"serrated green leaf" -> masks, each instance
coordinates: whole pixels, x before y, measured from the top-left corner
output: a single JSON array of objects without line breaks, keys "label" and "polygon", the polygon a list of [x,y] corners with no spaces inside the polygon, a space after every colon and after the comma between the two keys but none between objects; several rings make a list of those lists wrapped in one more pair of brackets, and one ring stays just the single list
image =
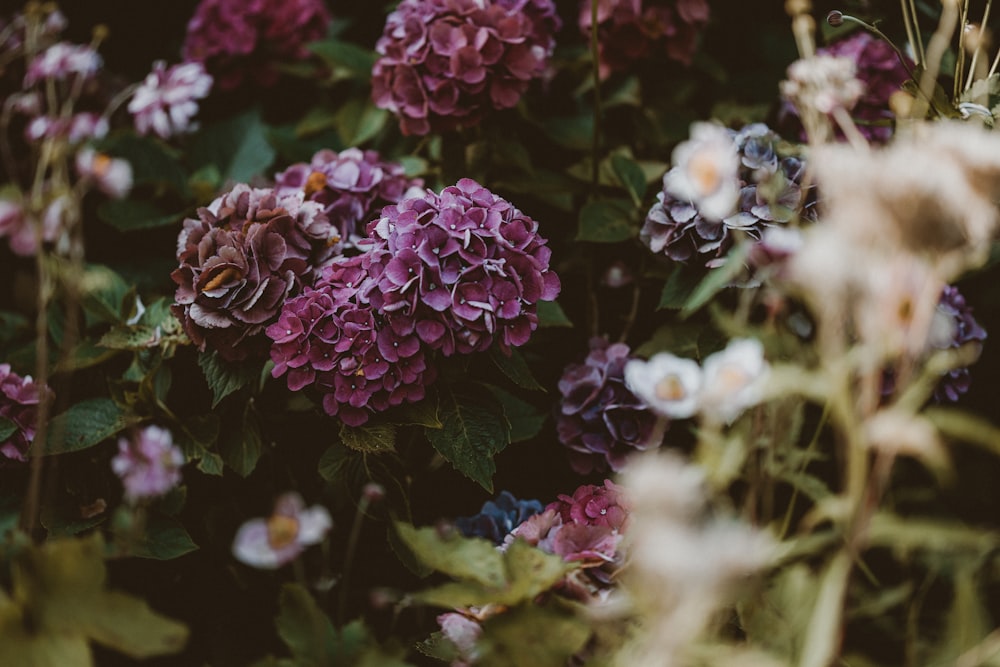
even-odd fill
[{"label": "serrated green leaf", "polygon": [[465,393],[458,395],[450,388],[440,390],[440,417],[443,425],[441,429],[425,428],[424,432],[431,445],[460,472],[479,484],[489,492],[493,492],[492,477],[495,471],[494,456],[505,448],[510,442],[510,427],[503,414],[502,407],[491,397],[492,405],[476,396]]},{"label": "serrated green leaf", "polygon": [[414,553],[418,560],[434,570],[447,574],[455,578],[472,582],[496,589],[503,587],[506,582],[506,574],[502,555],[491,541],[478,537],[467,538],[454,531],[443,536],[436,528],[428,527],[418,529],[406,523],[396,522],[396,530],[403,543]]},{"label": "serrated green leaf", "polygon": [[435,389],[431,386],[423,399],[415,403],[409,403],[393,408],[389,413],[392,422],[401,425],[416,425],[436,429],[444,428],[439,416],[438,398]]},{"label": "serrated green leaf", "polygon": [[541,301],[537,303],[537,312],[540,328],[557,327],[572,327],[573,323],[569,319],[559,304],[555,301]]},{"label": "serrated green leaf", "polygon": [[353,450],[365,453],[380,453],[394,451],[396,431],[394,425],[390,424],[371,425],[358,427],[353,427],[342,423],[340,429],[340,438],[345,445]]},{"label": "serrated green leaf", "polygon": [[633,219],[633,206],[627,200],[608,200],[592,201],[582,207],[580,213],[577,240],[602,243],[612,243],[625,241],[634,237],[638,232],[638,227]]},{"label": "serrated green leaf", "polygon": [[640,166],[629,157],[621,154],[613,154],[611,158],[611,164],[616,177],[629,194],[636,206],[640,205],[645,195],[647,184],[645,174]]},{"label": "serrated green leaf", "polygon": [[100,322],[117,324],[122,321],[125,315],[124,311],[127,306],[130,310],[134,302],[134,293],[131,288],[120,275],[106,266],[94,264],[86,267],[80,280],[81,304],[89,316]]},{"label": "serrated green leaf", "polygon": [[198,363],[202,370],[207,383],[213,395],[212,407],[214,408],[227,396],[245,386],[250,385],[256,381],[260,372],[260,366],[255,363],[243,363],[237,364],[227,362],[220,357],[216,351],[199,353]]},{"label": "serrated green leaf", "polygon": [[499,387],[491,385],[485,386],[496,396],[503,406],[505,415],[511,427],[510,443],[516,443],[531,439],[539,433],[547,418],[546,413],[538,410],[531,404],[520,399]]},{"label": "serrated green leaf", "polygon": [[274,160],[275,152],[267,140],[267,128],[258,109],[252,109],[239,115],[203,128],[193,137],[190,146],[190,155],[192,163],[197,167],[213,164],[218,167],[222,182],[229,179],[239,182],[247,182],[254,176],[265,172]]},{"label": "serrated green leaf", "polygon": [[[298,584],[285,584],[282,588],[279,599],[279,612],[275,620],[278,634],[289,648],[298,664],[316,666],[333,665],[331,661],[337,640],[336,633],[329,620],[322,612],[308,591]],[[354,658],[360,651],[360,640],[352,649],[345,657]]]},{"label": "serrated green leaf", "polygon": [[159,228],[174,225],[180,222],[184,216],[184,212],[171,213],[163,210],[151,202],[144,200],[123,199],[117,200],[112,199],[104,202],[98,207],[97,214],[102,221],[119,230],[124,232]]},{"label": "serrated green leaf", "polygon": [[113,401],[107,398],[96,398],[83,401],[73,406],[50,421],[44,446],[32,448],[32,455],[44,456],[83,450],[98,444],[102,441],[115,435],[138,421],[134,416],[130,415]]},{"label": "serrated green leaf", "polygon": [[509,355],[505,354],[497,347],[492,347],[489,352],[490,358],[493,362],[504,375],[518,386],[525,389],[545,391],[544,387],[536,380],[522,354],[516,348],[512,348]]}]

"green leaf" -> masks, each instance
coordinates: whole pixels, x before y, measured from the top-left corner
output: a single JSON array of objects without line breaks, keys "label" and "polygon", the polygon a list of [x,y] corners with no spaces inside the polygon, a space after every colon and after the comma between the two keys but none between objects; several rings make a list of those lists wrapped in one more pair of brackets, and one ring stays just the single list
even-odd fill
[{"label": "green leaf", "polygon": [[243,415],[243,420],[240,427],[233,429],[223,437],[220,444],[221,454],[226,465],[240,476],[245,478],[254,470],[263,450],[259,419],[252,403],[248,403]]},{"label": "green leaf", "polygon": [[676,310],[683,308],[700,282],[701,276],[691,271],[686,269],[684,265],[677,264],[668,279],[663,288],[657,310],[665,309]]},{"label": "green leaf", "polygon": [[115,356],[118,351],[101,346],[88,338],[80,342],[60,359],[56,366],[57,372],[64,372],[88,368],[99,365]]},{"label": "green leaf", "polygon": [[460,472],[479,484],[489,492],[493,492],[492,477],[495,471],[493,456],[503,450],[510,441],[510,427],[495,399],[486,402],[467,392],[457,395],[449,388],[443,388],[440,392],[440,417],[444,427],[440,429],[425,428],[424,433],[433,447]]},{"label": "green leaf", "polygon": [[629,157],[621,154],[616,154],[611,157],[611,164],[616,177],[629,194],[636,206],[641,205],[647,186],[645,174],[641,167]]},{"label": "green leaf", "polygon": [[522,354],[517,349],[511,348],[509,356],[505,354],[497,347],[492,347],[490,351],[490,358],[503,374],[518,386],[527,389],[545,391],[544,387],[535,379]]},{"label": "green leaf", "polygon": [[122,200],[107,200],[100,205],[97,210],[98,217],[104,222],[121,231],[131,231],[152,229],[174,225],[182,220],[185,212],[169,213],[146,200],[120,199]]},{"label": "green leaf", "polygon": [[500,388],[492,385],[485,386],[496,396],[503,406],[505,415],[511,427],[511,443],[516,443],[531,439],[539,433],[547,418],[546,413],[538,411],[535,407]]},{"label": "green leaf", "polygon": [[439,416],[439,408],[437,394],[432,386],[423,399],[415,403],[408,403],[394,408],[386,415],[393,423],[400,424],[424,426],[429,428],[438,429],[444,428]]},{"label": "green leaf", "polygon": [[86,267],[80,281],[81,303],[87,314],[99,321],[114,324],[121,322],[126,316],[126,310],[131,311],[134,304],[134,292],[121,276],[111,269],[103,265],[93,264]]},{"label": "green leaf", "polygon": [[[278,630],[278,634],[288,647],[297,663],[303,665],[334,665],[331,660],[337,639],[333,626],[306,589],[297,584],[285,584],[281,589],[281,595],[278,600],[279,609],[278,616],[274,620]],[[363,636],[351,638],[358,640],[346,645],[341,657],[351,659],[360,653],[364,640]]]},{"label": "green leaf", "polygon": [[388,111],[375,107],[369,99],[354,98],[341,107],[336,116],[336,125],[339,134],[346,145],[353,146],[358,146],[376,137],[385,125],[390,115]]},{"label": "green leaf", "polygon": [[373,51],[359,46],[355,44],[334,39],[315,42],[307,44],[308,49],[335,68],[339,67],[344,69],[366,82],[370,80],[372,70],[378,55]]},{"label": "green leaf", "polygon": [[593,201],[583,206],[580,213],[577,240],[604,243],[614,243],[628,240],[634,237],[638,232],[638,228],[632,219],[633,208],[631,203],[625,200],[607,200]]},{"label": "green leaf", "polygon": [[170,560],[194,551],[198,548],[187,531],[177,519],[159,514],[151,514],[147,520],[143,534],[137,539],[126,542],[124,546],[126,553],[130,556],[155,560]]},{"label": "green leaf", "polygon": [[557,301],[539,301],[537,304],[537,312],[540,328],[559,327],[572,327],[573,323],[569,319]]},{"label": "green leaf", "polygon": [[179,152],[163,142],[150,137],[144,137],[131,133],[114,134],[101,144],[101,149],[116,157],[126,159],[132,167],[134,185],[165,183],[173,188],[175,192],[185,198],[190,195],[185,172],[179,161]]},{"label": "green leaf", "polygon": [[710,271],[692,292],[681,312],[681,318],[689,316],[698,310],[707,303],[720,291],[731,283],[744,269],[744,261],[747,255],[749,246],[739,246],[730,252],[723,265]]},{"label": "green leaf", "polygon": [[404,544],[413,552],[417,559],[432,569],[456,578],[473,582],[495,589],[500,589],[505,585],[507,578],[503,561],[503,555],[490,540],[476,537],[463,537],[456,530],[445,534],[433,527],[417,528],[398,521],[395,525],[398,534]]},{"label": "green leaf", "polygon": [[199,353],[198,361],[213,396],[212,408],[214,408],[227,396],[241,388],[251,384],[256,381],[260,373],[260,365],[255,363],[242,363],[236,364],[228,362],[221,358],[216,351]]},{"label": "green leaf", "polygon": [[341,480],[345,475],[347,470],[352,463],[357,454],[339,442],[327,448],[321,456],[318,465],[318,472],[321,477],[328,482],[336,482]]},{"label": "green leaf", "polygon": [[130,415],[113,401],[107,398],[95,398],[82,401],[49,421],[46,443],[41,448],[33,447],[32,454],[42,456],[77,451],[89,448],[118,433],[138,421],[134,416]]},{"label": "green leaf", "polygon": [[589,150],[593,137],[593,117],[590,113],[578,116],[566,117],[554,117],[548,118],[541,122],[540,126],[549,139],[562,147],[578,150]]},{"label": "green leaf", "polygon": [[19,430],[19,426],[9,418],[0,416],[0,442],[4,442],[10,438],[13,434]]},{"label": "green leaf", "polygon": [[394,451],[396,431],[395,426],[391,424],[384,424],[354,427],[342,423],[340,429],[340,439],[348,447],[356,451],[366,453],[380,453]]},{"label": "green leaf", "polygon": [[[0,611],[0,616],[7,617],[13,606],[32,619],[34,634],[56,642],[64,642],[93,640],[136,659],[141,659],[178,652],[185,646],[188,632],[185,626],[153,612],[144,601],[122,593],[105,591],[106,571],[103,561],[104,546],[100,535],[95,533],[91,538],[51,540],[40,546],[28,548],[21,553],[14,569],[12,604]],[[9,650],[7,634],[13,624],[0,622],[0,658]],[[36,664],[16,661],[0,660],[0,664]],[[74,649],[73,660],[79,660],[78,647]],[[89,664],[68,661],[67,665]]]},{"label": "green leaf", "polygon": [[232,118],[203,128],[194,137],[190,146],[190,155],[193,164],[197,167],[213,164],[217,166],[223,181],[230,179],[239,182],[247,182],[254,176],[265,172],[274,160],[275,152],[267,140],[267,126],[263,123],[259,109],[253,109]]},{"label": "green leaf", "polygon": [[508,667],[512,665],[530,665],[534,667],[564,667],[574,655],[583,649],[591,635],[589,624],[585,620],[554,605],[542,606],[526,605],[492,617],[483,623],[483,639],[476,644],[483,656],[475,663],[484,667]]}]

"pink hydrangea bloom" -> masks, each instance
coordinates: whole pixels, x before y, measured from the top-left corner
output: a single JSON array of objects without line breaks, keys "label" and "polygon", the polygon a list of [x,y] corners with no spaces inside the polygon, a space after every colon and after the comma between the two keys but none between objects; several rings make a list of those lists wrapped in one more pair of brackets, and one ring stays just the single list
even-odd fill
[{"label": "pink hydrangea bloom", "polygon": [[258,518],[247,521],[238,530],[232,547],[233,555],[240,561],[253,567],[264,569],[276,569],[293,560],[308,546],[322,541],[332,526],[332,519],[324,506],[316,505],[307,509],[300,494],[292,492],[283,495],[276,501],[273,513],[267,518]]},{"label": "pink hydrangea bloom", "polygon": [[168,430],[155,426],[148,426],[131,437],[123,437],[118,440],[119,453],[112,459],[112,469],[122,480],[125,490],[125,498],[131,502],[135,502],[164,495],[178,484],[181,479],[180,469],[184,462],[183,453],[173,444],[172,435]]},{"label": "pink hydrangea bloom", "polygon": [[572,495],[560,494],[558,500],[545,507],[557,511],[565,523],[603,526],[619,531],[624,530],[630,511],[630,504],[625,497],[623,488],[610,480],[605,480],[604,485],[582,485]]},{"label": "pink hydrangea bloom", "polygon": [[[608,76],[611,72],[624,69],[634,62],[648,57],[658,51],[665,52],[668,58],[686,65],[691,64],[697,45],[697,37],[709,19],[709,6],[707,0],[598,0],[598,34],[601,76]],[[589,39],[592,22],[591,0],[580,0],[579,27],[585,38]]]},{"label": "pink hydrangea bloom", "polygon": [[246,81],[256,86],[268,87],[277,82],[280,70],[275,66],[283,61],[306,59],[310,54],[305,44],[321,39],[326,33],[331,17],[323,0],[202,0],[188,24],[183,52],[185,60],[203,62],[222,90],[232,90]]},{"label": "pink hydrangea bloom", "polygon": [[212,86],[212,79],[201,62],[187,62],[167,68],[164,61],[157,61],[143,82],[138,88],[128,106],[128,110],[134,117],[136,130],[143,135],[151,132],[164,139],[195,130],[197,126],[192,120],[199,110],[197,100],[207,96]]},{"label": "pink hydrangea bloom", "polygon": [[[37,424],[37,407],[41,397],[40,388],[29,375],[23,377],[12,371],[10,364],[0,364],[0,418],[8,420],[16,427],[6,440],[0,441],[0,462],[13,461],[23,462],[27,460],[27,451],[35,436]],[[45,392],[49,391],[46,387]]]},{"label": "pink hydrangea bloom", "polygon": [[373,99],[378,107],[390,110],[400,118],[403,134],[419,135],[473,125],[490,109],[503,109],[515,106],[531,81],[546,74],[554,43],[552,36],[560,25],[551,0],[518,1],[507,0],[403,0],[389,16],[382,36],[375,47],[380,56],[373,69]]}]

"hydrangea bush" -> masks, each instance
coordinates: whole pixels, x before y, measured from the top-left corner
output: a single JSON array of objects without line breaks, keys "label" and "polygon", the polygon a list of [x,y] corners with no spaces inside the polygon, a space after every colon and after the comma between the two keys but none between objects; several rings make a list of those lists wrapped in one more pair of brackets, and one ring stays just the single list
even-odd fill
[{"label": "hydrangea bush", "polygon": [[0,16],[0,268],[5,284],[0,311],[0,665],[279,665],[781,666],[988,664],[997,649],[1000,439],[994,396],[1000,182],[996,18],[976,3],[846,3],[827,16],[807,0],[768,4],[693,0],[421,0],[336,4],[323,0],[189,0],[146,7],[143,21],[108,3],[28,3]]}]

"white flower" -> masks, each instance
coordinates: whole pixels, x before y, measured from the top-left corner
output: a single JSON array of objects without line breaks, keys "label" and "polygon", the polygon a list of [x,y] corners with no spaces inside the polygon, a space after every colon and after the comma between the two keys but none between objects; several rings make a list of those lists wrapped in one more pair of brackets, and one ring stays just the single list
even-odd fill
[{"label": "white flower", "polygon": [[123,159],[113,158],[89,148],[79,150],[76,156],[76,166],[78,173],[82,179],[92,181],[103,192],[113,198],[119,199],[127,195],[133,185],[133,173],[130,163]]},{"label": "white flower", "polygon": [[856,78],[856,64],[851,58],[820,55],[792,62],[787,71],[788,80],[782,82],[780,87],[782,95],[796,105],[800,110],[813,109],[822,114],[829,114],[839,108],[851,110],[865,90],[864,84]]},{"label": "white flower", "polygon": [[332,526],[332,520],[327,510],[319,504],[306,509],[300,494],[292,492],[283,495],[276,501],[274,511],[270,517],[249,520],[242,525],[236,535],[232,548],[234,556],[243,563],[260,569],[275,569],[295,559],[307,546],[321,542]]},{"label": "white flower", "polygon": [[723,220],[735,211],[738,202],[740,187],[738,175],[740,159],[733,137],[727,129],[718,124],[699,122],[692,125],[691,138],[676,147],[672,155],[674,167],[663,176],[664,189],[676,198],[693,203],[704,218],[715,221]]},{"label": "white flower", "polygon": [[702,390],[700,397],[700,407],[703,414],[717,417],[730,423],[747,408],[759,402],[763,394],[763,386],[769,371],[769,367],[763,356],[763,347],[759,341],[752,339],[733,339],[725,349],[712,355],[705,359]]},{"label": "white flower", "polygon": [[197,100],[207,96],[212,86],[212,77],[206,72],[201,62],[187,62],[167,69],[164,61],[156,61],[152,71],[138,88],[128,106],[129,112],[133,114],[136,128],[140,134],[154,133],[164,139],[197,129],[191,119],[199,112]]},{"label": "white flower", "polygon": [[702,382],[702,372],[696,361],[680,358],[668,353],[655,354],[649,361],[632,360],[627,363],[624,371],[626,384],[633,393],[647,404],[654,412],[671,418],[680,419],[691,417],[698,409],[698,397]]},{"label": "white flower", "polygon": [[73,75],[78,75],[86,79],[92,77],[101,67],[103,63],[101,56],[89,46],[60,42],[50,47],[34,58],[28,67],[24,81],[26,87],[47,78],[59,80],[65,79]]}]

